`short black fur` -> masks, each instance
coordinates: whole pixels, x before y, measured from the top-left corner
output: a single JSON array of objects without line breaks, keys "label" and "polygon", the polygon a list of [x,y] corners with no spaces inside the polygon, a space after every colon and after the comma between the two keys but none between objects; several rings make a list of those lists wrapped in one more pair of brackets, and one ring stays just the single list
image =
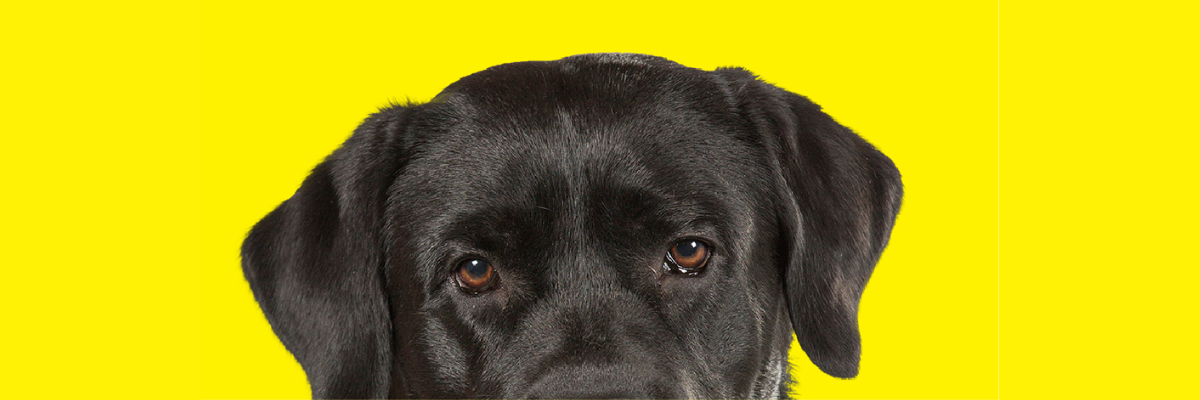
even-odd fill
[{"label": "short black fur", "polygon": [[[654,56],[594,53],[555,61],[505,64],[460,79],[427,104],[392,105],[367,119],[342,146],[314,170],[295,194],[257,224],[243,244],[243,269],[256,297],[277,335],[303,366],[316,398],[601,398],[761,398],[786,396],[788,343],[794,329],[804,350],[822,371],[837,377],[857,376],[860,350],[856,311],[861,293],[888,240],[903,195],[898,171],[887,157],[804,98],[765,83],[740,68],[697,71]],[[713,252],[698,276],[679,276],[661,268],[665,252],[683,239],[704,241]],[[500,277],[495,286],[482,294],[461,290],[453,277],[456,266],[466,259],[487,259]]]}]

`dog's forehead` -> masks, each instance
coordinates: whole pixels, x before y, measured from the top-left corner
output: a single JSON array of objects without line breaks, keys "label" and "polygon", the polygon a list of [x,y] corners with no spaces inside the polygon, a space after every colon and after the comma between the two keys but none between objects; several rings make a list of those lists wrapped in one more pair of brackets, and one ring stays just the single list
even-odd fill
[{"label": "dog's forehead", "polygon": [[744,144],[747,133],[738,129],[745,126],[736,100],[724,80],[714,73],[686,67],[658,57],[632,54],[591,54],[544,62],[524,62],[500,65],[463,78],[448,87],[424,108],[426,117],[419,125],[434,128],[417,134],[420,143],[427,145],[421,152],[453,157],[472,154],[483,164],[490,158],[524,156],[531,151],[592,155],[637,154],[648,157],[667,157],[684,162],[702,157],[704,152],[720,149],[726,151]]},{"label": "dog's forehead", "polygon": [[498,89],[505,91],[511,89],[534,88],[526,85],[541,85],[545,83],[587,83],[600,84],[621,82],[626,83],[637,83],[641,81],[657,81],[653,83],[668,83],[708,79],[709,72],[684,66],[659,57],[635,54],[608,53],[604,54],[585,54],[552,61],[525,61],[498,65],[462,78],[447,87],[444,92],[481,94]]},{"label": "dog's forehead", "polygon": [[426,106],[426,117],[419,125],[431,129],[417,133],[422,144],[409,168],[417,169],[425,167],[445,175],[447,171],[459,171],[460,183],[476,183],[508,173],[531,179],[566,169],[587,170],[616,178],[624,177],[645,182],[653,172],[705,180],[708,170],[722,166],[721,162],[744,158],[746,132],[732,95],[722,81],[708,72],[686,67],[657,57],[627,54],[592,54],[548,62],[523,62],[496,66],[457,81]]},{"label": "dog's forehead", "polygon": [[736,101],[728,88],[712,73],[687,67],[656,57],[625,54],[594,54],[543,62],[523,62],[499,65],[463,78],[448,87],[432,101],[444,104],[460,116],[481,124],[516,124],[512,128],[523,128],[520,124],[536,123],[557,118],[565,113],[584,120],[591,125],[601,125],[631,119],[651,122],[662,117],[695,114],[699,116],[730,116],[735,113]]}]

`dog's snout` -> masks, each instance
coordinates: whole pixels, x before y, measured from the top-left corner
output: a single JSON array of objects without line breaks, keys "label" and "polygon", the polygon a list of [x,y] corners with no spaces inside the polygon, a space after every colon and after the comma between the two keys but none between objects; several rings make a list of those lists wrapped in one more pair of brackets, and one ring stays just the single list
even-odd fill
[{"label": "dog's snout", "polygon": [[571,312],[564,315],[560,320],[562,327],[561,333],[563,337],[556,357],[565,362],[591,360],[610,362],[616,362],[622,351],[622,344],[627,342],[617,327],[611,322],[604,318],[581,313]]},{"label": "dog's snout", "polygon": [[525,397],[535,399],[639,399],[662,398],[683,398],[688,396],[680,391],[673,390],[665,383],[661,374],[648,366],[632,364],[610,364],[561,368],[538,379]]},{"label": "dog's snout", "polygon": [[634,301],[629,293],[620,293],[606,299],[593,298],[585,302],[570,296],[558,297],[548,301],[534,319],[529,321],[531,326],[554,326],[549,330],[528,329],[523,339],[543,346],[531,349],[532,355],[527,373],[532,378],[527,385],[516,386],[506,397],[534,398],[678,398],[689,397],[687,391],[681,389],[670,362],[669,347],[655,339],[667,334],[665,328],[653,318],[650,310]]}]

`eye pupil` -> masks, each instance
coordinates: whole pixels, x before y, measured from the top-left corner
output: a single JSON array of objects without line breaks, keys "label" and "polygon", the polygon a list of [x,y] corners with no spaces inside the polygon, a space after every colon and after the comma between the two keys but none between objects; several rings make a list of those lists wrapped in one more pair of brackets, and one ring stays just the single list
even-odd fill
[{"label": "eye pupil", "polygon": [[695,255],[698,250],[700,245],[696,241],[691,241],[686,243],[681,243],[676,246],[676,252],[680,257],[685,258],[689,258]]},{"label": "eye pupil", "polygon": [[486,262],[479,260],[469,260],[464,267],[467,273],[473,276],[481,276],[487,273],[488,268],[488,264]]}]

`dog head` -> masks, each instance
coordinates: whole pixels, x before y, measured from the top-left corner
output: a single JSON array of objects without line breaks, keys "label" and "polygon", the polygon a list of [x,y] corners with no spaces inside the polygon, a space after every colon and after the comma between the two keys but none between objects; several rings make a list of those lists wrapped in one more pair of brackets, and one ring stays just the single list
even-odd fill
[{"label": "dog head", "polygon": [[683,398],[778,397],[788,381],[786,359],[792,331],[818,368],[838,378],[857,375],[860,346],[856,312],[861,293],[889,237],[901,198],[900,176],[890,160],[808,100],[765,83],[742,69],[696,70],[651,56],[602,54],[502,65],[462,78],[427,104],[391,106],[368,118],[341,147],[314,169],[295,194],[255,226],[242,247],[244,272],[273,329],[306,370],[315,397]]}]

